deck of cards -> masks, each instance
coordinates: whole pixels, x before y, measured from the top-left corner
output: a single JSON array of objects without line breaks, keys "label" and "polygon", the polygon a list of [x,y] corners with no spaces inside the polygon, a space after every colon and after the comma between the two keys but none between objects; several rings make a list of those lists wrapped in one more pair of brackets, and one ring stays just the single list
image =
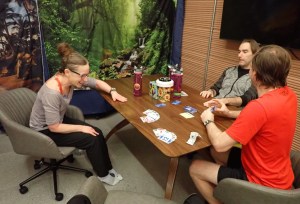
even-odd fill
[{"label": "deck of cards", "polygon": [[153,129],[153,131],[156,137],[160,140],[168,144],[172,143],[173,142],[177,139],[177,137],[174,133],[162,128],[156,128],[158,129]]},{"label": "deck of cards", "polygon": [[151,123],[157,121],[160,117],[159,113],[156,112],[156,111],[149,109],[145,111],[144,110],[143,114],[147,115],[145,116],[140,117],[143,122],[146,123]]}]

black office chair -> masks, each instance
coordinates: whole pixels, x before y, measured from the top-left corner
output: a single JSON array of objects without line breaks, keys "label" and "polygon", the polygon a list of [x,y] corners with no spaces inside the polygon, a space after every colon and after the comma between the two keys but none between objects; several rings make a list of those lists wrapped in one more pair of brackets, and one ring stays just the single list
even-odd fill
[{"label": "black office chair", "polygon": [[[63,169],[81,172],[85,173],[86,178],[94,174],[89,171],[84,169],[62,165],[63,162],[67,160],[71,162],[75,161],[72,154],[76,147],[58,147],[51,138],[39,132],[33,130],[29,128],[29,121],[32,108],[36,97],[36,93],[29,89],[25,88],[18,88],[13,90],[7,91],[0,95],[0,120],[4,129],[10,140],[14,150],[18,154],[34,156],[43,159],[35,161],[34,168],[38,169],[45,165],[46,167],[29,178],[19,184],[20,188],[19,190],[21,194],[27,193],[28,189],[25,184],[42,175],[51,170],[53,173],[53,177],[55,197],[57,201],[63,200],[63,193],[58,193],[57,186],[57,169]],[[84,121],[83,113],[75,106],[69,106],[66,115],[72,118],[76,118]],[[45,161],[46,158],[51,160],[48,162]]]}]

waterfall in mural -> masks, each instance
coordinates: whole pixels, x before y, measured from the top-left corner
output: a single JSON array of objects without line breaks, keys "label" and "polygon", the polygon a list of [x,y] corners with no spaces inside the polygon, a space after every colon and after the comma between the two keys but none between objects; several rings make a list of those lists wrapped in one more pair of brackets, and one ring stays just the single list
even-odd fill
[{"label": "waterfall in mural", "polygon": [[130,76],[135,65],[145,67],[145,73],[166,73],[167,66],[170,56],[172,33],[176,1],[172,0],[59,0],[55,1],[47,0],[39,0],[39,4],[42,28],[45,40],[45,44],[47,55],[47,59],[51,76],[55,73],[60,65],[59,57],[57,56],[56,45],[60,42],[64,41],[70,44],[78,51],[86,56],[90,63],[91,71],[91,75],[103,79],[109,79]]},{"label": "waterfall in mural", "polygon": [[0,5],[0,87],[6,89],[11,89],[19,87],[27,87],[37,91],[43,83],[43,71],[41,49],[40,37],[39,20],[37,12],[37,7],[36,0],[1,0]]}]

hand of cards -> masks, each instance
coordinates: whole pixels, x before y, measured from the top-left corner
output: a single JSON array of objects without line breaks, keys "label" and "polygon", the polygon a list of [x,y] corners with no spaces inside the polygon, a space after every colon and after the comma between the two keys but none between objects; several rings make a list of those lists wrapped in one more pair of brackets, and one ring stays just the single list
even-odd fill
[{"label": "hand of cards", "polygon": [[147,110],[143,112],[146,116],[144,116],[140,117],[143,122],[145,123],[149,123],[157,121],[160,117],[159,113],[156,112],[156,111],[148,109],[149,110]]},{"label": "hand of cards", "polygon": [[167,131],[166,129],[158,128],[157,129],[153,129],[153,131],[157,138],[162,141],[168,144],[169,144],[176,140],[177,138],[177,136],[172,132]]}]

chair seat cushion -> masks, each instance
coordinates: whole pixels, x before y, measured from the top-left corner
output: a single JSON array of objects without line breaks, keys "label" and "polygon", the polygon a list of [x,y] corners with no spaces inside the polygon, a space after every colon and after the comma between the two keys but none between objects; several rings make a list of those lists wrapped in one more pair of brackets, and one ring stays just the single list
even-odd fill
[{"label": "chair seat cushion", "polygon": [[105,204],[116,204],[120,203],[125,204],[177,204],[173,201],[149,195],[138,193],[126,191],[111,190],[113,191],[109,191]]}]

